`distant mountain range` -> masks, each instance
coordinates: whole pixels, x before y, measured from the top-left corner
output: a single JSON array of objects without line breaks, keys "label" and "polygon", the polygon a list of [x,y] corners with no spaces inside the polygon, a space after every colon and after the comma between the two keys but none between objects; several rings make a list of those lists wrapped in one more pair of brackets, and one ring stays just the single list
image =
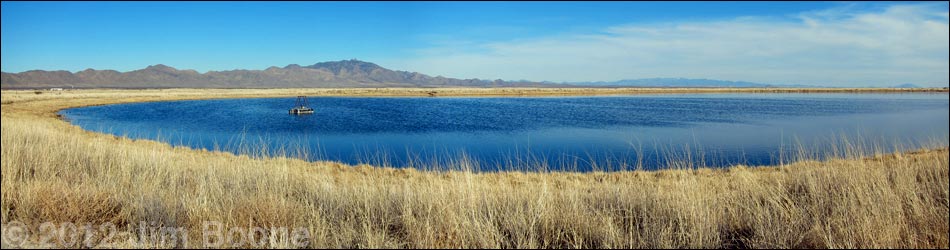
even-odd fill
[{"label": "distant mountain range", "polygon": [[599,82],[572,82],[564,84],[583,86],[602,86],[625,87],[722,87],[745,88],[781,87],[815,88],[818,86],[798,85],[792,85],[770,84],[739,81],[731,81],[704,79],[674,78],[648,78],[644,79],[631,79],[608,82],[601,81]]},{"label": "distant mountain range", "polygon": [[[643,79],[631,79],[608,82],[601,81],[597,82],[566,82],[562,84],[581,86],[621,87],[691,87],[695,88],[710,87],[750,88],[829,88],[825,86],[806,85],[798,84],[774,84],[760,83],[741,81],[730,81],[706,79],[674,78],[647,78]],[[922,86],[910,83],[891,86],[891,88],[926,88]],[[868,88],[876,88],[873,86],[864,86]]]},{"label": "distant mountain range", "polygon": [[[739,81],[729,81],[705,79],[667,78],[632,79],[608,82],[573,82],[557,83],[545,81],[541,82],[523,80],[515,81],[449,78],[440,76],[431,76],[416,72],[390,70],[373,63],[353,59],[340,61],[324,62],[306,66],[294,64],[283,67],[272,67],[262,70],[250,70],[210,71],[202,74],[194,70],[181,70],[160,64],[149,66],[144,69],[122,72],[111,70],[98,70],[88,69],[74,73],[62,70],[54,71],[34,70],[17,73],[0,72],[0,89],[71,88],[309,88],[332,87],[724,87],[747,88],[775,87],[802,88],[816,88],[820,86],[770,84]],[[919,88],[920,86],[909,83],[895,86],[899,88]]]},{"label": "distant mountain range", "polygon": [[904,83],[906,84],[902,84],[894,86],[892,87],[894,88],[923,88],[923,87],[918,85],[909,83]]},{"label": "distant mountain range", "polygon": [[302,87],[306,88],[321,87],[434,87],[457,86],[488,87],[523,87],[562,86],[557,84],[521,81],[515,81],[468,79],[458,79],[439,76],[434,77],[416,72],[398,71],[390,70],[373,63],[356,60],[345,60],[319,63],[307,66],[292,64],[282,68],[273,66],[263,70],[241,70],[198,72],[194,70],[180,70],[160,64],[149,66],[143,69],[126,72],[120,72],[113,70],[97,70],[89,69],[73,73],[66,71],[53,71],[33,70],[20,73],[1,72],[0,85],[3,89],[49,88],[293,88]]}]

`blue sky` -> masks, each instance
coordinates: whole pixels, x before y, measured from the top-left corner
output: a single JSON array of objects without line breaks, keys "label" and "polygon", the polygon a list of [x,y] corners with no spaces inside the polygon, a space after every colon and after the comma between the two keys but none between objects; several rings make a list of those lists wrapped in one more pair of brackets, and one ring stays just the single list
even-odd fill
[{"label": "blue sky", "polygon": [[161,63],[181,69],[210,70],[251,69],[357,58],[389,68],[460,78],[553,81],[598,81],[658,77],[680,77],[837,86],[886,86],[909,82],[929,86],[946,86],[948,81],[948,6],[946,2],[906,3],[787,2],[366,2],[2,2],[0,50],[2,72],[20,72],[33,69],[78,71],[88,68],[127,71]]}]

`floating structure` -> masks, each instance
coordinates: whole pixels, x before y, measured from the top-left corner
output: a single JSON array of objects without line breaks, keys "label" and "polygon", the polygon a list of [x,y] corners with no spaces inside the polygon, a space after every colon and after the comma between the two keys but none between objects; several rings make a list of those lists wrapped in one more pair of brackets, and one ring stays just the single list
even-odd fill
[{"label": "floating structure", "polygon": [[305,96],[298,96],[296,100],[294,108],[290,109],[289,112],[291,114],[313,114],[314,112],[315,111],[311,108],[307,106],[309,106],[309,102],[307,97]]}]

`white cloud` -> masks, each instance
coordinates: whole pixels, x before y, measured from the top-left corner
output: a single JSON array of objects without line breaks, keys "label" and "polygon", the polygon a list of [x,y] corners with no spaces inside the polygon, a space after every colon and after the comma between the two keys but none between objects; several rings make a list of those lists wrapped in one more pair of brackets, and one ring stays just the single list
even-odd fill
[{"label": "white cloud", "polygon": [[932,5],[895,5],[879,11],[855,11],[850,8],[840,8],[799,14],[790,20],[761,17],[742,17],[724,21],[650,24],[634,24],[609,27],[586,34],[575,34],[500,42],[476,43],[457,42],[435,46],[419,52],[417,57],[391,64],[399,68],[460,78],[549,80],[554,81],[591,81],[657,77],[683,77],[782,83],[848,86],[887,85],[909,82],[928,85],[945,86],[948,81],[949,67],[948,14],[945,8]]}]

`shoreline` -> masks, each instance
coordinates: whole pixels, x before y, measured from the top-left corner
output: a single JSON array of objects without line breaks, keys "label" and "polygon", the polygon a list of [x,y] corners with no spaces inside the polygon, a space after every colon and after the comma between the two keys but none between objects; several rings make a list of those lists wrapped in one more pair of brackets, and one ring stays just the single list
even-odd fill
[{"label": "shoreline", "polygon": [[[864,92],[852,92],[853,89],[835,89],[822,92],[808,92],[812,89],[792,89],[788,92],[761,92],[766,90],[752,90],[743,88],[735,89],[710,89],[709,92],[696,91],[696,89],[663,89],[668,92],[661,92],[654,89],[611,89],[600,92],[591,93],[584,90],[577,92],[569,89],[564,92],[552,93],[545,89],[531,88],[527,89],[454,89],[436,89],[451,94],[439,98],[538,98],[585,97],[628,96],[647,95],[654,96],[690,94],[701,95],[715,95],[723,93],[741,95],[745,94],[766,95],[785,95],[806,94],[810,95],[837,94],[880,94],[884,93],[916,95],[941,95],[945,93],[932,89],[921,92],[905,92],[901,89],[880,89]],[[254,89],[232,90],[226,93],[219,93],[220,96],[200,97],[194,98],[174,93],[166,93],[166,91],[179,91],[191,94],[216,91],[205,89],[188,89],[156,90],[168,96],[163,96],[157,100],[136,101],[132,100],[123,101],[103,100],[104,104],[93,103],[84,106],[116,105],[149,102],[168,102],[212,99],[216,100],[231,99],[283,98],[292,97],[295,91],[311,93],[318,97],[379,98],[422,97],[428,99],[427,92],[420,92],[428,89],[374,89],[275,89],[264,92]],[[369,165],[380,168],[389,168],[400,169],[408,167],[404,164],[359,163],[328,159],[316,160],[303,159],[310,162],[328,161],[350,166],[359,165]],[[68,118],[59,114],[64,110],[83,107],[66,105],[53,111],[60,120],[72,125]],[[181,145],[152,139],[142,138],[135,140],[148,140],[169,144],[176,147],[183,146],[198,151],[206,151],[211,149]],[[737,165],[750,165],[741,163],[732,163],[727,165],[714,165],[700,166],[700,168],[719,169],[733,167]],[[777,161],[773,163],[763,163],[755,166],[768,167],[778,167],[782,161]],[[135,90],[103,90],[107,91],[116,91],[117,93],[136,92]],[[630,171],[638,168],[626,167],[621,170],[609,170],[605,172],[612,172],[625,170]],[[288,157],[294,157],[283,155],[270,155],[263,158]],[[236,152],[232,150],[215,150],[219,152],[230,152],[236,154],[246,154]],[[908,148],[903,152],[910,153],[921,148]],[[515,171],[533,172],[541,170],[520,169]],[[478,172],[505,172],[505,170],[495,170],[493,171],[475,171]],[[662,166],[656,169],[651,168],[646,171],[664,170]],[[561,169],[556,172],[575,172]],[[354,93],[348,91],[362,91]],[[618,91],[626,93],[614,93]],[[100,133],[96,131],[89,132]]]},{"label": "shoreline", "polygon": [[[2,210],[3,226],[17,221],[33,227],[42,223],[85,225],[131,225],[143,221],[194,232],[183,242],[141,242],[117,247],[169,248],[201,245],[202,223],[212,221],[229,228],[304,228],[309,234],[307,248],[736,248],[946,248],[949,244],[947,215],[948,151],[947,147],[891,153],[858,151],[822,161],[805,159],[778,166],[735,166],[718,169],[692,168],[606,172],[470,172],[462,168],[443,171],[341,164],[337,162],[310,162],[286,157],[259,158],[216,151],[199,150],[150,140],[137,140],[84,130],[55,116],[59,109],[131,102],[228,98],[294,96],[293,90],[271,91],[160,90],[146,91],[91,90],[37,93],[2,91]],[[157,239],[151,232],[128,231],[130,239]],[[276,240],[268,247],[301,247]]]},{"label": "shoreline", "polygon": [[[950,92],[947,88],[299,88],[277,89],[241,89],[169,88],[167,89],[81,89],[56,91],[44,90],[0,90],[7,99],[25,96],[27,100],[40,99],[44,95],[72,95],[88,93],[111,93],[129,95],[122,99],[101,100],[86,104],[62,105],[52,113],[54,114],[64,109],[91,106],[140,102],[245,98],[266,98],[291,97],[300,95],[313,96],[357,97],[506,97],[589,96],[633,95],[642,94],[706,94],[725,93],[774,94],[817,93],[848,93],[863,94],[886,93],[932,93],[937,94]],[[3,104],[12,104],[21,100],[8,101],[4,99]],[[430,95],[433,91],[436,95]]]},{"label": "shoreline", "polygon": [[[716,88],[380,88],[274,89],[205,89],[173,88],[168,89],[91,89],[52,91],[36,94],[34,90],[2,90],[3,106],[28,103],[33,115],[54,118],[63,125],[75,126],[58,113],[63,110],[82,107],[149,102],[224,99],[293,97],[299,95],[333,97],[430,97],[429,92],[440,92],[439,97],[545,97],[572,96],[595,96],[673,94],[695,94],[746,93],[750,94],[845,93],[870,94],[887,93],[937,94],[948,93],[947,89],[929,88],[904,89],[900,88]],[[222,151],[214,151],[185,147],[195,152],[230,153]],[[87,97],[86,94],[101,94],[106,93],[120,96],[94,97]],[[12,113],[3,109],[5,117],[8,113],[20,115],[23,109],[13,109]],[[744,165],[738,164],[717,168],[705,167],[711,169],[725,169]],[[171,147],[182,147],[148,139],[143,140],[163,144]],[[83,130],[88,133],[104,136],[114,136],[93,131]],[[354,166],[346,163],[333,161],[315,161],[319,162],[331,162],[339,165]],[[67,98],[73,97],[84,102],[71,102]],[[405,169],[401,167],[389,167],[373,166],[380,168]],[[779,167],[776,165],[764,165],[755,167]],[[930,150],[945,150],[948,148],[935,148]],[[911,150],[903,153],[913,153],[918,150]],[[25,95],[25,100],[18,100]],[[665,170],[661,168],[653,171]]]}]

